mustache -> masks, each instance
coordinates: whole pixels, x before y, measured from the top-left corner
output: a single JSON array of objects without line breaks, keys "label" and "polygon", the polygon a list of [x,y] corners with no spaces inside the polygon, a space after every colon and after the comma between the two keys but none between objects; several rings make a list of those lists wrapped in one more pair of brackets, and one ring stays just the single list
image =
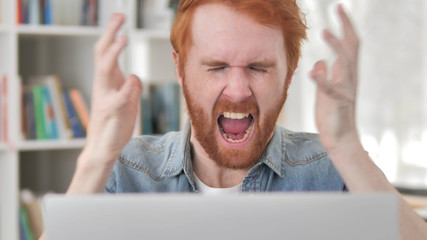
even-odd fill
[{"label": "mustache", "polygon": [[249,98],[241,102],[232,102],[228,100],[224,99],[218,100],[216,103],[214,107],[214,116],[217,116],[224,112],[248,113],[251,113],[254,117],[254,115],[258,116],[259,114],[259,109],[258,105],[253,98]]}]

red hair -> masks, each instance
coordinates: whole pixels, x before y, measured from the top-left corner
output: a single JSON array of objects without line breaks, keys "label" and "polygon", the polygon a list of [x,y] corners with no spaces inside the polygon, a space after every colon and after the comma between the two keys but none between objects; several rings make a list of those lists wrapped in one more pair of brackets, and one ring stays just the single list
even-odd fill
[{"label": "red hair", "polygon": [[277,27],[282,30],[284,38],[288,66],[287,83],[297,66],[299,58],[301,54],[301,48],[302,40],[306,38],[306,26],[299,8],[296,3],[296,0],[181,0],[178,9],[171,31],[170,40],[175,52],[179,54],[179,70],[182,76],[184,76],[184,68],[187,58],[188,53],[192,43],[192,34],[191,27],[194,13],[198,6],[209,3],[216,3],[225,5],[245,14],[252,18],[257,22],[264,25],[269,25],[273,27]]}]

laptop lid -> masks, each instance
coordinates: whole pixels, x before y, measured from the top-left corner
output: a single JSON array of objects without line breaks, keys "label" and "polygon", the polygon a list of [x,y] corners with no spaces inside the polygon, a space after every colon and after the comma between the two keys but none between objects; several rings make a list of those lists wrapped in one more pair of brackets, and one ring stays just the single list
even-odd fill
[{"label": "laptop lid", "polygon": [[389,240],[398,239],[398,210],[397,198],[390,194],[306,193],[261,193],[259,194],[247,194],[216,196],[204,196],[197,194],[116,194],[67,196],[63,195],[47,195],[43,201],[47,240],[90,239],[110,240],[115,239],[206,239],[329,239],[357,239],[372,240],[385,239]]}]

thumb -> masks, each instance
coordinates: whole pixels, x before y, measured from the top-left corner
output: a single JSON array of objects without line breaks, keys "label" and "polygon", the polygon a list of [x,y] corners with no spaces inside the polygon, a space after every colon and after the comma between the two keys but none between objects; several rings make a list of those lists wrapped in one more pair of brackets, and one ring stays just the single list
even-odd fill
[{"label": "thumb", "polygon": [[125,81],[120,90],[120,94],[123,98],[127,98],[133,100],[139,99],[140,96],[142,92],[142,84],[140,80],[136,75],[132,74],[130,75],[129,75],[127,80]]},{"label": "thumb", "polygon": [[313,68],[310,72],[310,76],[313,80],[319,84],[319,82],[322,82],[327,81],[327,66],[325,61],[320,61],[316,62]]}]

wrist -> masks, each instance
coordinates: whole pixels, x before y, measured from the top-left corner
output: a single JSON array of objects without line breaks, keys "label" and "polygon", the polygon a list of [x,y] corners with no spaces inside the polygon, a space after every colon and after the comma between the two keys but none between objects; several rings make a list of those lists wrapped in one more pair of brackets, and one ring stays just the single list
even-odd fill
[{"label": "wrist", "polygon": [[353,134],[345,136],[338,141],[333,144],[329,144],[325,146],[326,150],[327,151],[329,156],[334,159],[350,159],[355,156],[361,156],[368,155],[368,154],[364,149],[361,143],[357,134]]},{"label": "wrist", "polygon": [[320,134],[320,139],[322,144],[326,149],[329,153],[342,151],[348,149],[348,150],[353,149],[353,150],[357,148],[362,147],[357,131],[349,131],[344,134],[338,135],[340,136],[330,137],[325,137],[324,135]]},{"label": "wrist", "polygon": [[67,191],[67,194],[81,194],[100,193],[104,191],[107,182],[110,176],[114,166],[115,158],[111,159],[113,160],[103,158],[103,156],[94,152],[89,149],[85,148],[80,155],[77,160],[77,164],[75,172],[70,186]]}]

